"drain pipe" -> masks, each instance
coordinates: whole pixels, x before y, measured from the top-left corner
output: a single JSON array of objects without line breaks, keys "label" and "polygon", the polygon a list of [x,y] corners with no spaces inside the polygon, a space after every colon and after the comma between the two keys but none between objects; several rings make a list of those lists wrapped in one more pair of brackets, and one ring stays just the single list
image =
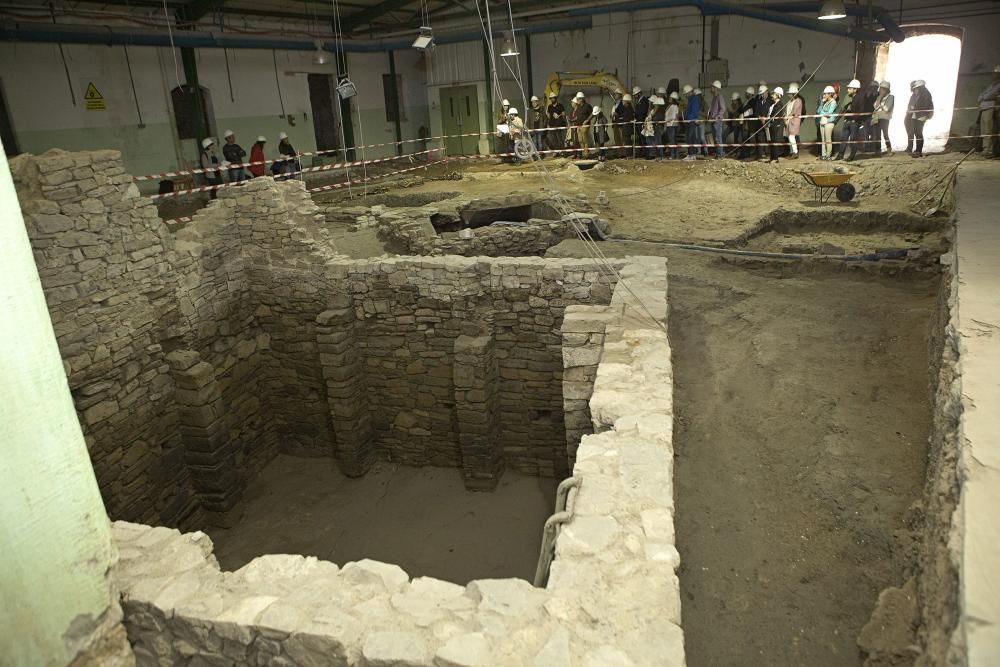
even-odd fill
[{"label": "drain pipe", "polygon": [[539,558],[533,583],[535,587],[542,588],[546,586],[550,568],[554,555],[554,546],[560,525],[569,521],[573,515],[572,511],[566,511],[570,489],[581,487],[582,478],[574,476],[563,480],[557,488],[556,505],[556,513],[549,517],[546,521],[543,528],[543,538]]}]

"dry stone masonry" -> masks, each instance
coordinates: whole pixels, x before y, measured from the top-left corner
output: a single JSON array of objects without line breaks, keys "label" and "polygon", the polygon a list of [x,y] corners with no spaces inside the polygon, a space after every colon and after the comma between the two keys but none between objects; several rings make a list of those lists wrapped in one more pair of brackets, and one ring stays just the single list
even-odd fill
[{"label": "dry stone masonry", "polygon": [[[398,566],[367,560],[339,565],[300,556],[261,556],[234,573],[220,572],[207,536],[118,522],[114,529],[121,556],[115,572],[122,590],[127,630],[140,665],[183,663],[269,665],[552,666],[556,665],[669,667],[684,665],[677,569],[680,560],[674,545],[672,481],[672,372],[666,332],[666,273],[664,259],[630,258],[620,272],[635,293],[643,296],[643,309],[619,286],[608,307],[591,314],[605,322],[603,345],[590,400],[594,432],[580,442],[573,473],[581,483],[570,501],[571,520],[562,526],[547,587],[540,590],[519,579],[473,581],[465,587],[425,577],[412,579]],[[489,359],[496,337],[462,334],[454,340],[460,391],[473,392],[493,373]],[[481,435],[490,438],[490,425],[480,419]],[[471,374],[465,367],[475,363],[481,372]],[[492,400],[485,391],[478,399],[487,405]]]}]

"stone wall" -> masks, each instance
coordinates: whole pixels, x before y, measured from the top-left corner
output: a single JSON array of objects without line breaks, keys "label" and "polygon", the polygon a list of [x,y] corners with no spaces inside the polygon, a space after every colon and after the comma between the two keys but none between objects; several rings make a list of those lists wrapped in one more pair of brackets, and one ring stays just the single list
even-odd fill
[{"label": "stone wall", "polygon": [[[208,663],[262,665],[536,665],[643,665],[667,667],[684,665],[677,569],[680,560],[674,545],[672,482],[672,408],[670,352],[666,334],[666,273],[663,259],[632,258],[621,273],[635,293],[643,295],[644,310],[616,289],[591,403],[596,434],[583,436],[573,473],[580,483],[567,508],[573,517],[561,526],[547,587],[540,589],[518,579],[473,581],[465,587],[425,577],[412,579],[397,566],[368,560],[338,565],[300,556],[263,556],[234,573],[220,573],[207,536],[123,523],[114,525],[121,558],[115,572],[123,591],[126,626],[139,664]],[[490,339],[465,334],[457,339],[462,364],[483,368],[479,376],[462,375],[462,391],[472,391],[490,375]]]}]

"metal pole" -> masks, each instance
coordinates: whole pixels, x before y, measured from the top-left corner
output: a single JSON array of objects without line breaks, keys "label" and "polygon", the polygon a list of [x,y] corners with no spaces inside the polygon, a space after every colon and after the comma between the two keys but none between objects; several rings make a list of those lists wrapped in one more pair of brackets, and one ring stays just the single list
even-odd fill
[{"label": "metal pole", "polygon": [[399,88],[398,84],[399,80],[396,74],[394,50],[387,50],[389,64],[389,68],[393,89],[394,125],[396,141],[396,150],[397,156],[403,155],[401,124],[401,111],[399,101]]}]

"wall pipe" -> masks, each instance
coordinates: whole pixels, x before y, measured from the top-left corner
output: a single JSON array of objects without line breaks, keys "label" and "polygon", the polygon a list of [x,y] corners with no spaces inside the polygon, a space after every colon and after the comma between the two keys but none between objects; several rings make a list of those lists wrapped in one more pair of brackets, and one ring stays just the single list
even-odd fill
[{"label": "wall pipe", "polygon": [[558,485],[555,506],[555,513],[547,519],[543,527],[543,536],[540,554],[533,583],[535,587],[544,588],[547,582],[549,571],[554,555],[554,548],[555,540],[558,534],[558,526],[569,521],[573,515],[573,511],[568,509],[568,502],[570,490],[574,488],[579,488],[582,482],[580,477],[573,476],[564,480]]},{"label": "wall pipe", "polygon": [[[870,6],[849,5],[845,3],[847,16],[868,17],[870,8],[872,14],[892,40],[896,42],[902,42],[905,38],[905,34],[898,24],[892,17],[888,9],[878,6]],[[794,12],[810,13],[817,14],[823,4],[814,0],[806,2],[787,2],[769,3],[761,7],[773,11],[785,13]]]}]

